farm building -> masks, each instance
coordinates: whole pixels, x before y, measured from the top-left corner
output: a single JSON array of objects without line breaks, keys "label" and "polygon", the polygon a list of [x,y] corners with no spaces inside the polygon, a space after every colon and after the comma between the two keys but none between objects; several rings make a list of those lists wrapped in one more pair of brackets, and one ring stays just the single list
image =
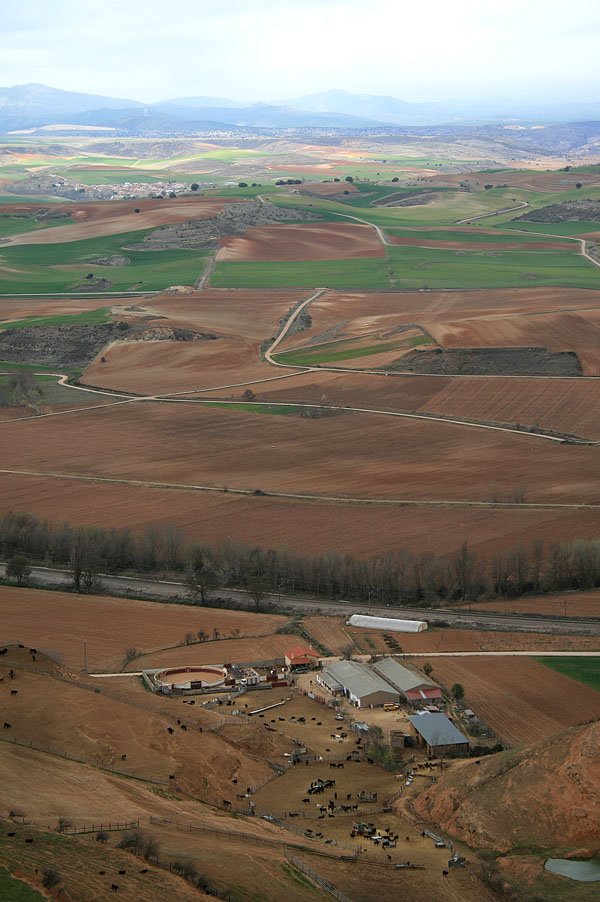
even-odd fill
[{"label": "farm building", "polygon": [[317,681],[334,692],[341,690],[346,697],[358,707],[380,706],[389,703],[396,703],[400,700],[398,692],[386,682],[368,665],[353,661],[344,661],[326,667],[317,677]]},{"label": "farm building", "polygon": [[396,632],[414,633],[423,631],[427,629],[427,624],[425,621],[411,620],[406,620],[394,618],[386,618],[366,615],[354,614],[347,621],[348,625],[370,629],[385,630]]},{"label": "farm building", "polygon": [[428,755],[440,755],[456,757],[469,754],[469,740],[454,725],[444,713],[423,713],[410,716],[407,718],[416,730],[418,743],[427,750]]},{"label": "farm building", "polygon": [[414,671],[389,656],[376,662],[372,665],[375,672],[395,688],[409,705],[415,705],[442,701],[443,697],[441,688],[433,681],[421,673]]},{"label": "farm building", "polygon": [[320,656],[312,647],[306,646],[296,646],[285,652],[284,659],[286,667],[292,671],[305,670],[315,668],[318,664]]}]

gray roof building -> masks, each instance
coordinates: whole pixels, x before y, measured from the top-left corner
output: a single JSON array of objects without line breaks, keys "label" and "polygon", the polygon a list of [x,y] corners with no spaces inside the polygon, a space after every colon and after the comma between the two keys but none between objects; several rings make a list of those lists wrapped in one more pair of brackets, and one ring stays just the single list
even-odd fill
[{"label": "gray roof building", "polygon": [[327,666],[323,671],[322,680],[327,686],[334,682],[341,685],[346,696],[359,707],[371,705],[375,706],[399,702],[399,693],[383,679],[368,665],[353,661],[344,660]]},{"label": "gray roof building", "polygon": [[379,660],[372,665],[374,670],[389,683],[403,693],[421,686],[426,686],[439,688],[436,683],[423,674],[416,673],[394,659],[390,657]]},{"label": "gray roof building", "polygon": [[428,750],[456,748],[457,751],[468,749],[469,741],[443,713],[424,713],[409,716],[408,719],[415,729]]}]

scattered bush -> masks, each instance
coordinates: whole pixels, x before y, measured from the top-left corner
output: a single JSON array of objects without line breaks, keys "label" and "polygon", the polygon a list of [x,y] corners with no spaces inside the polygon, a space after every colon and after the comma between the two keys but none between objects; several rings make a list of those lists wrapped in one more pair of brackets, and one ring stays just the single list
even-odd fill
[{"label": "scattered bush", "polygon": [[51,889],[57,886],[61,881],[60,873],[57,870],[47,867],[42,870],[42,884],[44,888]]}]

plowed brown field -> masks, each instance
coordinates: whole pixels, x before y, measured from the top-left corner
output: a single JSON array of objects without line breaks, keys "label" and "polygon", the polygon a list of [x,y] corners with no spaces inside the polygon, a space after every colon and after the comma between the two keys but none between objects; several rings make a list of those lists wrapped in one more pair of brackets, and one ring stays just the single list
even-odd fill
[{"label": "plowed brown field", "polygon": [[594,186],[600,184],[600,177],[598,173],[566,172],[562,171],[542,172],[503,169],[494,173],[470,173],[466,176],[462,174],[440,174],[430,180],[431,184],[450,185],[457,185],[466,180],[482,189],[486,183],[500,184],[537,192],[557,193],[574,190],[578,181],[585,187]]},{"label": "plowed brown field", "polygon": [[554,671],[531,659],[518,658],[436,658],[433,677],[447,688],[458,682],[465,688],[465,703],[471,708],[505,741],[515,744],[536,742],[568,727],[600,716],[600,693]]},{"label": "plowed brown field", "polygon": [[426,420],[403,420],[374,415],[349,413],[315,420],[288,416],[268,416],[188,404],[163,405],[149,402],[112,406],[78,412],[68,439],[68,462],[65,458],[65,418],[58,416],[13,422],[0,428],[0,458],[3,468],[165,482],[270,491],[373,498],[442,500],[511,500],[515,487],[526,485],[526,502],[600,503],[597,447],[564,445],[528,437]]},{"label": "plowed brown field", "polygon": [[[135,231],[181,222],[192,219],[208,219],[216,216],[228,202],[240,202],[240,199],[188,198],[174,202],[156,201],[136,201],[103,203],[84,205],[70,205],[64,208],[76,222],[72,224],[16,235],[11,241],[12,245],[55,244]],[[134,214],[134,208],[140,208],[140,214]]]},{"label": "plowed brown field", "polygon": [[[271,635],[253,638],[220,640],[200,643],[190,646],[183,646],[162,651],[152,652],[130,663],[125,670],[135,671],[144,668],[185,666],[197,664],[221,664],[234,662],[247,663],[283,658],[286,651],[298,646],[299,639],[295,636],[277,635]],[[216,625],[220,621],[216,611],[213,619]],[[207,620],[211,620],[210,615]]]},{"label": "plowed brown field", "polygon": [[[253,613],[158,603],[30,589],[0,588],[0,601],[2,612],[0,643],[21,641],[28,646],[59,652],[66,665],[75,669],[83,668],[83,641],[87,641],[88,669],[114,669],[120,665],[126,648],[133,647],[143,650],[162,647],[182,641],[187,632],[203,629],[210,636],[216,627],[224,637],[239,628],[241,635],[264,635],[275,631],[287,618],[274,615],[257,615]],[[287,637],[288,644],[294,644],[293,638]]]},{"label": "plowed brown field", "polygon": [[321,503],[314,505],[307,502],[261,497],[247,497],[224,493],[201,493],[106,484],[0,474],[0,512],[29,511],[41,517],[84,525],[98,525],[106,528],[134,526],[141,530],[152,524],[178,525],[190,540],[218,543],[229,538],[265,547],[276,546],[301,548],[306,555],[340,550],[364,557],[404,548],[417,552],[425,548],[437,554],[450,554],[465,540],[484,557],[519,544],[527,544],[539,538],[549,542],[571,540],[575,537],[595,540],[600,534],[600,511],[580,511],[567,514],[561,511],[448,509],[421,510]]},{"label": "plowed brown field", "polygon": [[308,295],[297,291],[276,291],[272,292],[207,290],[179,297],[164,295],[137,302],[135,311],[119,308],[119,316],[139,320],[142,316],[146,326],[182,328],[215,335],[218,339],[187,342],[150,341],[146,342],[114,342],[86,369],[82,381],[99,387],[144,393],[165,393],[230,384],[277,375],[261,361],[259,350],[261,342],[278,331],[278,324],[287,311]]},{"label": "plowed brown field", "polygon": [[[570,651],[585,650],[594,651],[598,649],[598,637],[586,637],[519,632],[430,628],[422,633],[416,634],[394,634],[404,653],[408,654],[480,651],[484,652],[497,651],[534,651],[542,654],[547,651]],[[349,627],[348,630],[363,653],[388,653],[389,649],[383,638],[385,631],[367,630]],[[433,677],[436,678],[437,657],[430,660],[434,670]],[[394,616],[402,617],[402,608],[394,611]],[[375,646],[375,650],[366,640],[367,636]]]},{"label": "plowed brown field", "polygon": [[324,224],[275,225],[250,228],[242,237],[235,236],[221,239],[217,260],[254,261],[333,260],[366,257],[385,257],[385,250],[372,227],[345,223],[326,223]]},{"label": "plowed brown field", "polygon": [[514,612],[529,614],[567,615],[571,617],[593,617],[600,618],[600,591],[589,591],[587,592],[569,592],[558,595],[550,595],[521,599],[499,599],[487,602],[477,603],[477,608],[507,613]]}]

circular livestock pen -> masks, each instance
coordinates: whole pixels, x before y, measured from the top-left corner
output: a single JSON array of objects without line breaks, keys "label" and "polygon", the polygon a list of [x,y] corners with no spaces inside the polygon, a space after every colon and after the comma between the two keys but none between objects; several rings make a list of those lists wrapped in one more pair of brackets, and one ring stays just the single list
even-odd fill
[{"label": "circular livestock pen", "polygon": [[192,666],[166,669],[155,674],[154,679],[157,687],[169,690],[214,689],[224,686],[227,676],[227,672],[225,668],[217,665],[205,666]]}]

